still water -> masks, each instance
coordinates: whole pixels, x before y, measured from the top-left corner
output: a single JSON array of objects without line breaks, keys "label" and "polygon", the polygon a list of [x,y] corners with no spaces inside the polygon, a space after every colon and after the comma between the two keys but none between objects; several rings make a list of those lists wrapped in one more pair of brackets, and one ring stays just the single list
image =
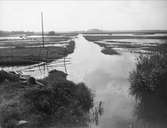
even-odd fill
[{"label": "still water", "polygon": [[104,114],[101,117],[99,121],[99,125],[94,127],[101,128],[127,128],[134,118],[133,119],[134,100],[129,94],[129,88],[130,84],[128,80],[129,74],[129,72],[133,70],[135,67],[136,56],[133,54],[126,52],[121,52],[121,55],[105,55],[100,52],[101,48],[97,45],[84,39],[81,35],[76,40],[76,48],[73,54],[70,55],[71,60],[71,64],[67,66],[68,71],[69,75],[68,79],[72,80],[76,82],[83,82],[93,90],[95,91],[96,99],[102,101],[103,103]]},{"label": "still water", "polygon": [[[77,83],[79,82],[83,82],[90,88],[94,91],[96,101],[103,101],[103,106],[104,112],[99,121],[98,125],[92,125],[92,127],[99,128],[128,128],[131,122],[135,119],[133,114],[135,103],[135,101],[133,97],[129,95],[129,88],[130,84],[128,80],[129,74],[135,67],[136,55],[128,52],[123,51],[119,51],[121,55],[105,55],[99,51],[102,49],[97,45],[93,43],[88,41],[80,34],[75,40],[76,44],[75,48],[74,53],[70,54],[66,59],[67,63],[67,67],[68,79],[73,81]],[[46,66],[38,66],[38,65],[18,67],[12,67],[12,69],[23,70],[24,74],[31,75],[35,77],[40,78],[47,76],[47,72],[54,69],[65,71],[63,63],[62,64],[63,60],[57,60],[59,61],[54,61]]]}]

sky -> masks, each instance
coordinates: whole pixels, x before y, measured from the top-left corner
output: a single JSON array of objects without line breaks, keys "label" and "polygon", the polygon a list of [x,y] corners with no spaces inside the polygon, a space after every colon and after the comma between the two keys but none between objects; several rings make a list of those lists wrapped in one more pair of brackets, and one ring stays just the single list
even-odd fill
[{"label": "sky", "polygon": [[74,31],[92,29],[96,28],[106,30],[150,30],[154,29],[163,30],[167,30],[167,1],[163,0],[108,0],[102,1],[98,0],[86,1],[81,0],[77,1],[66,0],[60,1],[59,0],[55,1],[49,0],[51,1],[44,1],[46,0],[41,1],[37,0],[35,1],[29,0],[31,1],[4,1],[0,0],[0,30],[8,30],[17,31],[21,30],[28,31],[41,31],[41,20],[40,22],[41,11],[43,12],[44,18],[44,27],[45,31]]}]

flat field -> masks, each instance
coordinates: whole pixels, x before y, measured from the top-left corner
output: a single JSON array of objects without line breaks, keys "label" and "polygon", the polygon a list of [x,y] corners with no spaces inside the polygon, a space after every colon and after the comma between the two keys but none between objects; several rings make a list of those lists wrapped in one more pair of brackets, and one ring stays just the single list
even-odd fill
[{"label": "flat field", "polygon": [[49,36],[45,37],[44,44],[44,48],[43,45],[41,38],[37,36],[38,37],[33,36],[35,37],[29,37],[25,39],[0,39],[0,65],[3,66],[27,65],[39,63],[45,61],[49,62],[55,60],[53,59],[58,59],[67,55],[70,53],[72,53],[74,49],[74,41],[72,41],[73,36]]}]

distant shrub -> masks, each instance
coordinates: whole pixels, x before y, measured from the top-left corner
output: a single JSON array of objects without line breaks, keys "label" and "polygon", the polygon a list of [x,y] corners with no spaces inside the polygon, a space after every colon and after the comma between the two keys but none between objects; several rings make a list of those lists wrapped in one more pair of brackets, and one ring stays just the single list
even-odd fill
[{"label": "distant shrub", "polygon": [[57,34],[53,31],[50,31],[49,30],[48,35],[54,35]]}]

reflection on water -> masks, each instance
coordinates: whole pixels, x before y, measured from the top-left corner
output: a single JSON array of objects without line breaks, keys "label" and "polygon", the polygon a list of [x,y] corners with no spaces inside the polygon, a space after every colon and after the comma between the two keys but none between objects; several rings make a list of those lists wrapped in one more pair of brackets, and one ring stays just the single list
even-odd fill
[{"label": "reflection on water", "polygon": [[91,127],[104,128],[117,128],[128,127],[133,118],[133,113],[134,105],[135,103],[133,99],[129,94],[129,87],[130,85],[128,79],[129,75],[129,71],[132,71],[135,67],[135,54],[133,54],[126,52],[120,54],[122,55],[117,55],[107,56],[103,54],[100,52],[101,48],[97,45],[93,43],[86,40],[85,40],[82,36],[77,39],[76,40],[76,48],[73,55],[72,53],[70,56],[70,60],[71,64],[67,66],[68,72],[69,74],[68,79],[72,80],[76,82],[80,82],[82,81],[93,90],[95,91],[96,99],[96,101],[103,101],[103,106],[104,112],[99,121],[98,120],[98,125],[93,126]]},{"label": "reflection on water", "polygon": [[[95,98],[95,103],[97,103],[92,111],[93,117],[95,124],[91,123],[89,127],[94,128],[128,128],[130,123],[133,121],[133,112],[135,103],[133,98],[129,94],[129,88],[130,84],[128,80],[129,74],[135,67],[135,61],[136,55],[131,53],[126,52],[122,52],[121,55],[114,55],[108,56],[101,53],[101,48],[97,45],[91,42],[88,42],[83,36],[79,36],[75,39],[76,47],[74,53],[68,56],[66,60],[68,61],[67,67],[68,73],[68,79],[69,79],[75,82],[83,82],[92,89],[95,93],[96,97]],[[24,73],[36,77],[40,78],[45,77],[50,70],[56,69],[64,71],[64,67],[62,63],[63,60],[60,59],[51,63],[47,65],[36,66],[28,67],[30,66],[16,67],[12,69],[23,69]]]},{"label": "reflection on water", "polygon": [[133,114],[135,114],[137,118],[136,119],[138,120],[134,121],[134,128],[166,128],[167,126],[167,117],[166,119],[167,115],[166,108],[167,107],[163,100],[161,99],[157,99],[156,97],[150,96],[148,97],[147,98],[142,100],[141,102],[136,105],[136,108],[134,112],[136,112]]},{"label": "reflection on water", "polygon": [[93,122],[96,126],[99,125],[99,121],[101,116],[103,115],[104,111],[103,104],[101,100],[97,105],[96,104],[92,110],[91,111],[91,115],[90,113],[91,119],[91,124],[93,124]]}]

